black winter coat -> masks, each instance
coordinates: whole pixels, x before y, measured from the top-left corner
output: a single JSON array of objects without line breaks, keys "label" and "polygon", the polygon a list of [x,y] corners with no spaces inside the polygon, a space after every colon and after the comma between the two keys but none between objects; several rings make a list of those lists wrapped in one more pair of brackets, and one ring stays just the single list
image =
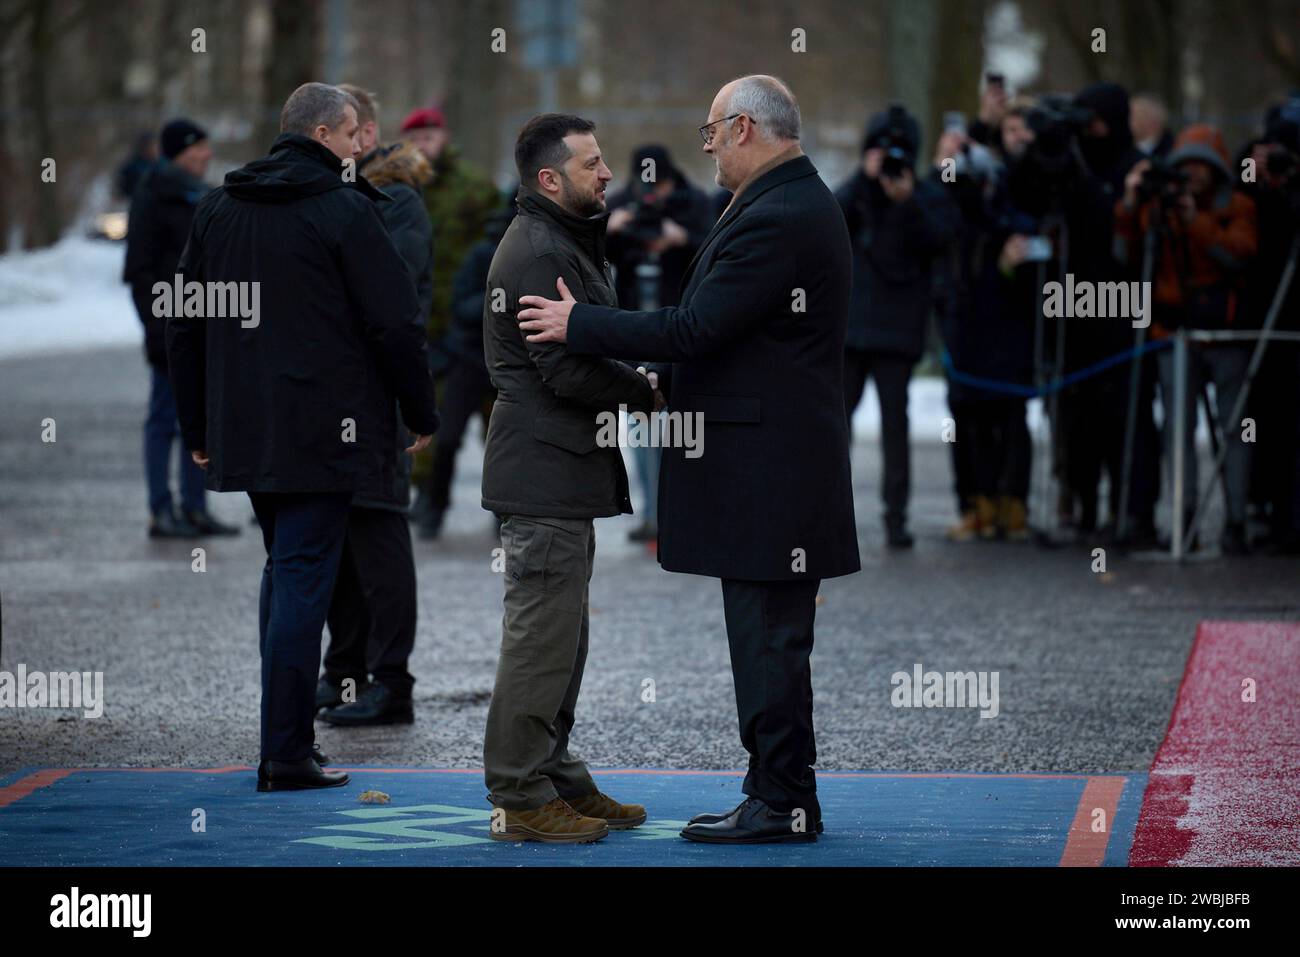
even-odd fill
[{"label": "black winter coat", "polygon": [[853,285],[847,339],[847,348],[898,355],[917,362],[924,352],[932,307],[932,266],[935,258],[958,236],[959,211],[942,186],[928,179],[918,179],[912,197],[904,203],[892,203],[878,184],[859,170],[835,191],[846,221],[853,250]]},{"label": "black winter coat", "polygon": [[843,352],[850,292],[851,250],[841,211],[810,160],[801,154],[764,173],[743,191],[711,231],[687,273],[680,306],[648,312],[625,312],[593,305],[574,306],[568,323],[567,348],[574,355],[634,355],[673,363],[660,374],[673,413],[703,415],[703,454],[689,459],[683,446],[664,448],[660,479],[658,559],[666,570],[727,578],[761,581],[823,579],[860,570],[851,486],[848,431],[843,399]]},{"label": "black winter coat", "polygon": [[362,178],[345,183],[341,161],[314,140],[286,133],[275,140],[270,155],[233,172],[199,206],[180,268],[187,283],[260,283],[260,316],[253,327],[236,318],[173,317],[167,323],[167,346],[180,421],[187,449],[205,449],[210,457],[206,487],[216,491],[300,492],[354,491],[371,497],[392,494],[396,440],[395,400],[408,429],[421,435],[434,432],[438,422],[418,302],[409,275],[383,224],[375,201],[387,201]]},{"label": "black winter coat", "polygon": [[165,159],[148,167],[135,184],[128,222],[127,246],[123,277],[131,286],[133,302],[144,328],[146,357],[152,366],[166,371],[165,319],[153,316],[154,284],[160,281],[172,285],[198,203],[209,190],[209,186]]},{"label": "black winter coat", "polygon": [[518,212],[492,258],[483,309],[484,350],[490,378],[498,393],[490,418],[483,465],[482,506],[497,513],[564,518],[592,518],[632,512],[621,449],[598,446],[599,416],[624,404],[631,410],[650,412],[654,399],[648,381],[631,366],[615,360],[569,355],[561,343],[528,343],[518,323],[519,298],[528,294],[558,299],[556,280],[561,276],[576,300],[614,306],[617,302],[604,249],[605,216],[588,219],[577,217],[527,187],[519,188]]},{"label": "black winter coat", "polygon": [[1023,295],[1025,285],[1034,274],[1033,264],[1022,266],[1020,275],[1003,276],[997,262],[1006,240],[1015,233],[1032,233],[1033,220],[1010,207],[1005,185],[1000,183],[991,195],[985,196],[980,185],[963,176],[950,186],[963,218],[958,238],[936,262],[936,311],[942,338],[958,376],[949,375],[948,393],[950,403],[1020,398],[1014,390],[983,386],[970,380],[976,378],[1025,388],[1033,385],[1033,356],[1036,297]]},{"label": "black winter coat", "polygon": [[427,314],[432,309],[434,240],[433,228],[420,191],[432,177],[432,167],[414,145],[403,143],[378,149],[359,161],[358,169],[368,182],[387,196],[390,202],[380,204],[379,210],[389,235],[411,274],[421,306]]},{"label": "black winter coat", "polygon": [[[380,190],[389,200],[378,207],[386,229],[405,265],[415,288],[423,316],[427,316],[432,307],[433,231],[420,191],[432,176],[432,168],[419,150],[409,143],[379,148],[358,162],[358,169],[370,184]],[[391,492],[375,497],[360,495],[354,498],[353,506],[405,512],[409,509],[412,465],[411,456],[404,451],[411,444],[406,429],[396,429],[395,476]]]},{"label": "black winter coat", "polygon": [[484,237],[473,246],[454,277],[451,300],[451,325],[445,341],[446,348],[458,363],[467,363],[486,373],[483,338],[483,318],[485,293],[491,262],[504,234],[515,214],[513,198],[509,205],[493,214],[485,228]]},{"label": "black winter coat", "polygon": [[[683,277],[691,261],[717,218],[712,215],[709,197],[680,178],[677,187],[658,202],[660,216],[652,221],[660,224],[663,218],[671,219],[686,231],[688,238],[685,245],[664,250],[658,257],[660,276],[657,306],[677,304]],[[620,301],[630,308],[640,308],[640,289],[635,267],[649,261],[650,255],[646,248],[647,236],[634,225],[608,237],[609,255],[616,272],[616,291]],[[638,191],[628,187],[613,195],[608,204],[609,212],[638,203]]]}]

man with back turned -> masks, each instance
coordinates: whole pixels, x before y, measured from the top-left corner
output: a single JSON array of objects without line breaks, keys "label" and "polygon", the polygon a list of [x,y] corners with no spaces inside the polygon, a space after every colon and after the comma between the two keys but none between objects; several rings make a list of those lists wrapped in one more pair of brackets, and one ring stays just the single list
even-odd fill
[{"label": "man with back turned", "polygon": [[352,170],[358,124],[355,100],[335,87],[309,82],[289,96],[270,155],[233,172],[199,206],[179,268],[186,282],[245,289],[255,306],[252,317],[174,316],[167,325],[167,350],[184,440],[195,461],[206,470],[209,490],[248,492],[261,527],[268,557],[262,574],[259,623],[262,672],[260,789],[264,791],[338,786],[348,782],[345,773],[323,771],[313,757],[313,720],[321,635],[334,586],[354,492],[374,498],[393,486],[397,404],[414,439],[408,451],[423,448],[438,425],[414,285],[376,207],[387,199]]}]

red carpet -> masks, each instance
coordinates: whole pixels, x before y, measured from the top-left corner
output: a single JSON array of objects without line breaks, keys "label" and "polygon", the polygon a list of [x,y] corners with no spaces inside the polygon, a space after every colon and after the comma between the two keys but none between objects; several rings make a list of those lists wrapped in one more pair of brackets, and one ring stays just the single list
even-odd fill
[{"label": "red carpet", "polygon": [[1204,622],[1199,626],[1166,736],[1153,762],[1129,860],[1130,866],[1300,866],[1300,625],[1293,623],[1247,622]]}]

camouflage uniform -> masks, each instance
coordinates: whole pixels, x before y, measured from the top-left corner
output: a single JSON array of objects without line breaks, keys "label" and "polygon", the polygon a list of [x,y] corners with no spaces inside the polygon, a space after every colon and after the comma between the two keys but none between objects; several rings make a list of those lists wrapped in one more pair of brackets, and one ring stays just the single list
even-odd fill
[{"label": "camouflage uniform", "polygon": [[[454,276],[473,245],[481,238],[490,215],[500,205],[500,194],[490,179],[462,159],[454,145],[446,144],[434,165],[434,178],[423,190],[422,197],[436,236],[433,261],[433,305],[428,319],[429,355],[437,396],[441,398],[443,380],[455,361],[443,341],[451,325],[451,301]],[[430,447],[414,457],[412,477],[421,489],[425,489],[437,440],[436,435]]]},{"label": "camouflage uniform", "polygon": [[434,353],[434,375],[439,377],[446,372],[452,361],[440,342],[450,326],[452,286],[455,274],[473,245],[482,237],[489,217],[500,204],[500,194],[490,179],[462,159],[455,147],[447,144],[434,165],[434,180],[423,190],[423,199],[436,236],[433,266],[433,305],[427,326]]}]

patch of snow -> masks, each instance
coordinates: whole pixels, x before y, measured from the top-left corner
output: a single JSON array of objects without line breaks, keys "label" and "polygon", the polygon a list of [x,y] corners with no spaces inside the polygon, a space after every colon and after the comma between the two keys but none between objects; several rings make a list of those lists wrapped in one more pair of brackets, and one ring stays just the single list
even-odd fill
[{"label": "patch of snow", "polygon": [[71,236],[46,249],[0,255],[0,357],[141,343],[143,332],[127,287],[120,279],[126,244]]}]

